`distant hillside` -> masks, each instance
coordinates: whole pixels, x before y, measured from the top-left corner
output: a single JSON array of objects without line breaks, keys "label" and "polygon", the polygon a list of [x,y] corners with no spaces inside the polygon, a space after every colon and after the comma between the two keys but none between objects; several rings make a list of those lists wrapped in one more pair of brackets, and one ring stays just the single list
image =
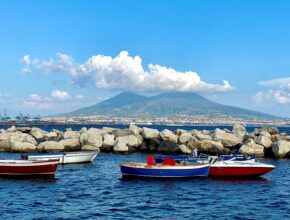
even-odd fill
[{"label": "distant hillside", "polygon": [[177,115],[208,115],[217,117],[223,115],[244,118],[274,119],[278,119],[278,117],[268,114],[236,107],[219,104],[209,100],[200,95],[195,93],[181,92],[164,93],[159,95],[148,97],[129,92],[125,92],[95,105],[82,108],[72,112],[61,115],[64,116],[76,116],[99,115],[107,115],[119,117],[136,117],[140,116],[142,117],[146,116],[157,117],[173,117]]}]

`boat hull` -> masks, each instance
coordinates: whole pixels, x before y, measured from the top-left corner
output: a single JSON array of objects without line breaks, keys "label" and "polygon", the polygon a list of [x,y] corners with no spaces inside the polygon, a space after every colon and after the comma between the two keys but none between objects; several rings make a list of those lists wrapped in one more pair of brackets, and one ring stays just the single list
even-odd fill
[{"label": "boat hull", "polygon": [[145,166],[147,165],[141,166],[130,166],[130,164],[121,164],[121,172],[124,177],[128,176],[143,177],[149,177],[166,178],[195,177],[208,176],[209,170],[209,165],[183,166],[185,167],[171,166]]},{"label": "boat hull", "polygon": [[29,155],[27,156],[28,160],[34,160],[38,161],[51,159],[55,159],[59,160],[59,163],[62,164],[84,163],[88,163],[93,161],[97,155],[98,154],[98,150],[97,152],[74,152],[59,154],[53,154],[47,155],[49,154],[43,155]]},{"label": "boat hull", "polygon": [[58,164],[58,160],[53,160],[49,161],[41,161],[29,162],[31,163],[18,161],[17,162],[9,161],[10,162],[2,161],[0,163],[0,175],[18,176],[25,175],[54,175],[56,172]]},{"label": "boat hull", "polygon": [[241,167],[243,166],[225,166],[221,165],[219,166],[212,166],[210,167],[209,176],[212,177],[256,177],[261,176],[272,171],[272,170],[276,168],[272,166],[259,167],[251,166],[246,167],[248,166]]}]

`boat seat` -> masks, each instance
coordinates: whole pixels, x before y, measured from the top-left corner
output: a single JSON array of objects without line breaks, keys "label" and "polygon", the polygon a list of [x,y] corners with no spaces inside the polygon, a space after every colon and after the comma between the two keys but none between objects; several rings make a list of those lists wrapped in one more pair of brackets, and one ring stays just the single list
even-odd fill
[{"label": "boat seat", "polygon": [[152,165],[156,165],[155,157],[152,155],[148,156],[147,157],[147,165],[154,166]]},{"label": "boat seat", "polygon": [[176,161],[173,159],[169,158],[165,158],[162,164],[163,165],[175,166],[176,165]]}]

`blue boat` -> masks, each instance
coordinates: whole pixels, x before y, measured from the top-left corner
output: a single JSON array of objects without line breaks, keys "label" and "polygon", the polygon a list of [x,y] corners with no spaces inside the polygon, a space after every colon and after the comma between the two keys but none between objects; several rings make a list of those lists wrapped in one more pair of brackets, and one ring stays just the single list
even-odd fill
[{"label": "blue boat", "polygon": [[175,159],[169,158],[165,158],[163,163],[155,163],[155,159],[154,156],[148,156],[147,159],[147,163],[133,162],[126,162],[121,164],[120,166],[123,177],[145,177],[168,178],[175,178],[204,177],[208,176],[210,164],[198,164],[176,163]]}]

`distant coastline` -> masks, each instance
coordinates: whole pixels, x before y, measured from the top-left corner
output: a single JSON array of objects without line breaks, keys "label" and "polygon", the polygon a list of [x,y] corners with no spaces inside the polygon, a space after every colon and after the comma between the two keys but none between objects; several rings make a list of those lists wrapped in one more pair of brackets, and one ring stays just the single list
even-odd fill
[{"label": "distant coastline", "polygon": [[[132,123],[113,123],[109,122],[97,123],[88,121],[88,122],[81,121],[81,122],[76,121],[72,122],[72,121],[67,122],[59,121],[61,122],[55,121],[46,121],[44,122],[39,122],[35,123],[25,122],[26,123],[20,122],[0,122],[0,126],[56,126],[71,125],[96,126],[94,125],[101,126],[110,126],[119,125],[128,126]],[[142,126],[175,126],[175,127],[179,126],[184,127],[189,126],[232,126],[236,123],[232,122],[226,123],[179,123],[134,123],[135,125]],[[283,127],[290,127],[290,122],[268,122],[260,121],[262,122],[249,123],[245,122],[241,123],[243,124],[247,127],[258,127],[262,125],[269,125]]]}]

